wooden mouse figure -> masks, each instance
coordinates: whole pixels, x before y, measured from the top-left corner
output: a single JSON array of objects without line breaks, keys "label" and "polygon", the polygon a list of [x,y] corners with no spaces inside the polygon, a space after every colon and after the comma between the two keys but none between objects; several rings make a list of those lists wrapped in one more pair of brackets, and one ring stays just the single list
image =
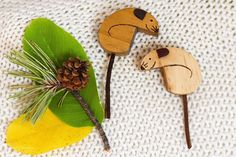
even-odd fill
[{"label": "wooden mouse figure", "polygon": [[167,47],[168,48],[163,48],[151,51],[151,52],[146,55],[143,59],[141,63],[141,70],[148,70],[158,68],[160,68],[162,73],[167,91],[171,92],[171,93],[180,95],[183,97],[184,113],[185,130],[187,145],[190,150],[191,146],[191,142],[189,130],[188,117],[187,94],[193,93],[198,87],[200,85],[201,79],[201,73],[199,65],[192,55],[184,50],[183,49]]},{"label": "wooden mouse figure", "polygon": [[104,22],[102,23],[98,33],[99,41],[99,42],[102,47],[106,52],[111,54],[110,61],[108,67],[107,73],[106,88],[106,97],[105,112],[105,116],[106,118],[110,118],[110,85],[111,73],[114,61],[115,55],[127,55],[130,50],[135,35],[137,31],[140,31],[145,33],[148,34],[157,36],[159,32],[159,26],[157,20],[149,13],[141,9],[135,8],[124,8],[126,9],[119,10],[115,12],[109,16],[105,18]]}]

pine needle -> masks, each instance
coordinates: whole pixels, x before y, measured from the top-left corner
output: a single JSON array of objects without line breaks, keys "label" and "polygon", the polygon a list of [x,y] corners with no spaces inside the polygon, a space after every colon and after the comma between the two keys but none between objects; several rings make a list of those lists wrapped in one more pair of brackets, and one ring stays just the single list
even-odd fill
[{"label": "pine needle", "polygon": [[36,76],[33,74],[28,72],[22,71],[10,71],[12,72],[7,73],[11,75],[23,77],[32,80],[30,81],[34,81],[40,83],[41,83],[45,81],[43,78]]},{"label": "pine needle", "polygon": [[69,92],[70,91],[66,91],[62,96],[57,105],[59,108],[61,107],[63,103],[65,98]]},{"label": "pine needle", "polygon": [[35,43],[31,41],[30,42],[26,40],[26,43],[31,47],[32,51],[28,52],[24,50],[20,51],[13,50],[6,56],[9,60],[11,62],[20,66],[26,70],[16,70],[9,72],[9,74],[15,76],[19,77],[23,77],[32,81],[32,84],[15,85],[11,86],[11,90],[15,90],[22,89],[19,91],[14,93],[10,98],[18,99],[18,103],[23,105],[24,104],[28,106],[24,111],[26,120],[30,120],[33,124],[41,117],[48,107],[54,96],[61,92],[64,92],[61,98],[58,102],[58,106],[61,106],[68,92],[66,89],[61,87],[59,82],[56,77],[57,73],[56,67],[52,60],[48,57],[46,53]]}]

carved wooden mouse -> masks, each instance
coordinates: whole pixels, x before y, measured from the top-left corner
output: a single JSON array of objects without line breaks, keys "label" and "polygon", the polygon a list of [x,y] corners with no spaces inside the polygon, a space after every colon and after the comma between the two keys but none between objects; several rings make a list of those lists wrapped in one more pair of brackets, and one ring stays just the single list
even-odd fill
[{"label": "carved wooden mouse", "polygon": [[189,94],[193,92],[197,89],[200,84],[201,80],[201,73],[199,65],[192,55],[184,50],[183,49],[167,47],[168,48],[163,48],[151,51],[151,52],[146,55],[143,59],[141,63],[141,70],[148,70],[157,68],[161,68],[161,71],[164,79],[166,90],[174,94],[182,95],[183,99],[184,109],[185,129],[186,137],[188,148],[191,148],[191,143],[188,122],[188,113],[187,98],[187,94]]},{"label": "carved wooden mouse", "polygon": [[105,112],[105,116],[106,118],[110,118],[110,83],[112,67],[114,62],[115,55],[127,55],[130,50],[135,35],[137,31],[139,31],[152,35],[158,35],[159,30],[159,26],[157,20],[149,13],[141,9],[135,8],[127,8],[125,9],[119,10],[115,12],[109,16],[105,18],[104,22],[102,23],[98,33],[99,41],[100,44],[105,51],[111,54],[110,61],[108,66],[106,86],[106,97]]},{"label": "carved wooden mouse", "polygon": [[119,10],[107,17],[106,17],[99,30],[99,41],[104,50],[109,53],[120,55],[124,55],[128,53],[132,44],[135,35],[137,31],[145,32],[145,33],[153,35],[158,35],[159,29],[158,23],[156,19],[149,13],[141,9],[133,8],[128,8],[120,10]]},{"label": "carved wooden mouse", "polygon": [[200,84],[201,80],[201,74],[199,66],[197,62],[190,53],[189,53],[182,49],[176,48],[160,48],[162,49],[155,50],[146,55],[142,61],[141,65],[141,69],[146,70],[158,68],[162,68],[162,73],[164,78],[165,84],[166,89],[170,92],[174,94],[184,95],[185,94],[189,94],[195,91]]}]

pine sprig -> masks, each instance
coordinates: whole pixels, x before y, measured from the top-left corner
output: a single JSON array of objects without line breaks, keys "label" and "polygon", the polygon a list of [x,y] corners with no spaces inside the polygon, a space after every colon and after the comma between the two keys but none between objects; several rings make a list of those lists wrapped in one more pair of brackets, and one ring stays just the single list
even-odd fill
[{"label": "pine sprig", "polygon": [[22,104],[26,104],[29,106],[24,110],[26,120],[30,120],[34,124],[39,118],[47,109],[54,96],[62,92],[63,93],[57,105],[59,107],[62,105],[65,98],[68,93],[71,93],[80,104],[83,109],[88,116],[99,132],[103,141],[105,150],[109,150],[110,148],[108,140],[104,131],[101,125],[90,109],[89,105],[87,103],[80,94],[79,90],[83,88],[87,85],[89,79],[88,72],[88,67],[89,65],[87,61],[82,61],[78,58],[70,58],[62,64],[62,68],[57,70],[55,65],[53,62],[41,48],[33,42],[26,41],[33,51],[30,53],[26,51],[12,51],[6,56],[10,62],[14,63],[26,69],[22,70],[12,71],[8,73],[12,75],[26,78],[32,81],[32,84],[18,85],[13,85],[11,89],[23,89],[15,93],[10,97],[19,99],[18,103]]},{"label": "pine sprig", "polygon": [[10,88],[15,89],[22,89],[19,91],[14,93],[10,98],[14,98],[19,99],[17,103],[23,104],[27,104],[27,108],[24,110],[25,118],[33,123],[35,123],[39,118],[46,110],[54,96],[61,92],[64,92],[62,96],[60,101],[58,103],[58,107],[62,104],[64,99],[68,92],[67,93],[66,89],[61,87],[60,83],[57,79],[57,72],[55,64],[53,62],[41,48],[36,44],[34,42],[26,41],[31,48],[32,49],[31,53],[24,51],[19,51],[13,50],[6,56],[9,60],[11,62],[20,66],[26,70],[17,70],[9,72],[9,74],[14,76],[23,77],[32,81],[31,84],[19,85],[14,85]]}]

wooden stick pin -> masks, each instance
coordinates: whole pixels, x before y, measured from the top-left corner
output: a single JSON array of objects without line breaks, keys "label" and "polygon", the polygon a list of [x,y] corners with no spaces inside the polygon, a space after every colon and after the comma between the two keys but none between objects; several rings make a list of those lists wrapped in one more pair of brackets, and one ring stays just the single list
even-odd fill
[{"label": "wooden stick pin", "polygon": [[102,47],[106,52],[111,54],[110,61],[108,67],[107,73],[106,88],[106,97],[105,112],[105,116],[106,118],[110,118],[110,86],[111,74],[114,61],[115,55],[127,55],[130,50],[135,35],[137,31],[139,31],[152,35],[158,35],[159,30],[159,26],[157,20],[149,13],[141,9],[133,8],[128,8],[120,10],[119,10],[109,16],[105,18],[104,22],[102,23],[98,33],[99,39],[100,44]]},{"label": "wooden stick pin", "polygon": [[189,130],[188,113],[187,98],[187,94],[189,94],[193,92],[197,89],[200,84],[201,80],[201,73],[200,68],[197,62],[190,53],[189,53],[182,49],[177,48],[173,48],[167,47],[169,48],[163,48],[156,50],[152,51],[146,55],[143,59],[141,63],[141,70],[148,70],[157,68],[161,68],[161,71],[164,79],[166,90],[174,94],[181,95],[183,99],[184,117],[185,132],[187,145],[190,150],[191,146],[191,142]]}]

